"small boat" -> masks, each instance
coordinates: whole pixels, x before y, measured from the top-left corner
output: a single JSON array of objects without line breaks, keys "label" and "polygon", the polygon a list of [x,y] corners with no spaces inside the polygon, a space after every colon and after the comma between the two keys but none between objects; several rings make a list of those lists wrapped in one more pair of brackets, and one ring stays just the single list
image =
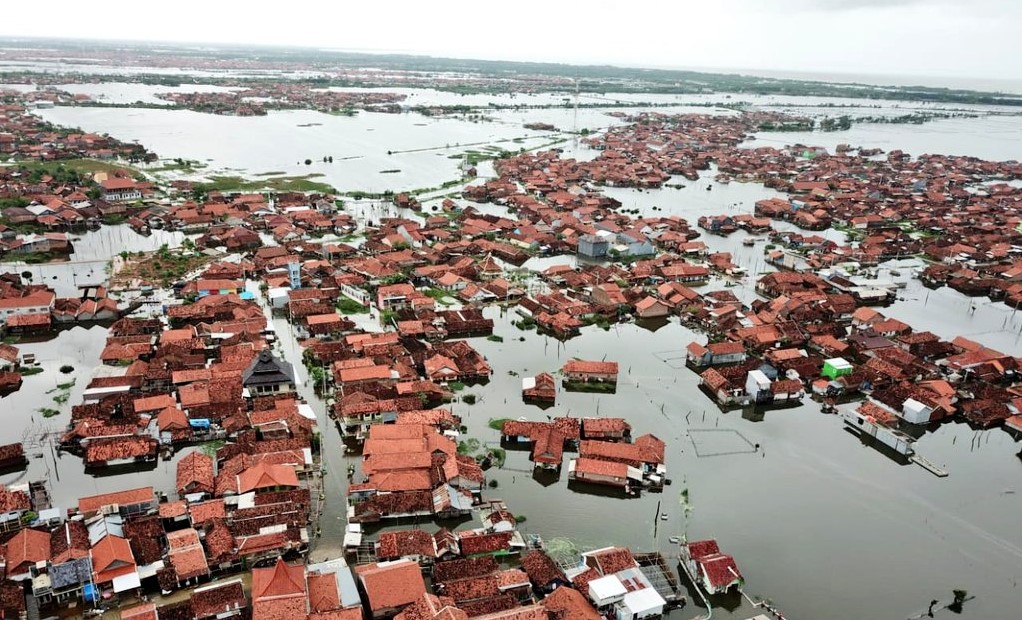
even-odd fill
[{"label": "small boat", "polygon": [[667,520],[668,518],[668,514],[665,512],[660,515],[661,520]]},{"label": "small boat", "polygon": [[743,240],[743,245],[749,247],[754,246],[756,241],[755,239],[751,238],[747,238]]},{"label": "small boat", "polygon": [[672,544],[678,544],[681,542],[681,538],[678,536],[672,536],[668,538],[668,541]]}]

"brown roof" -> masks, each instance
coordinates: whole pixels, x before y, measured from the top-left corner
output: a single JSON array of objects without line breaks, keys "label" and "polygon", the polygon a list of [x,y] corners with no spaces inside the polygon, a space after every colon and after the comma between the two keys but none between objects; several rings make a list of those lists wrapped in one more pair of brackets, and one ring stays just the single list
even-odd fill
[{"label": "brown roof", "polygon": [[121,620],[158,620],[157,608],[155,603],[144,603],[144,604],[122,610],[120,613]]},{"label": "brown roof", "polygon": [[573,359],[564,364],[562,371],[567,374],[577,373],[596,374],[617,374],[619,366],[617,362],[587,361]]},{"label": "brown roof", "polygon": [[212,584],[193,590],[190,597],[194,616],[200,618],[211,617],[241,607],[247,606],[247,600],[240,578],[225,583],[221,582]]},{"label": "brown roof", "polygon": [[546,587],[559,580],[565,581],[565,575],[552,559],[543,551],[534,551],[523,556],[521,562],[522,566],[532,582],[539,587]]},{"label": "brown roof", "polygon": [[382,532],[379,536],[377,554],[380,559],[393,559],[410,556],[436,557],[435,541],[432,535],[423,530],[401,530],[403,531]]},{"label": "brown roof", "polygon": [[184,456],[177,464],[177,480],[176,489],[179,494],[194,492],[201,492],[212,493],[214,489],[214,475],[213,458],[199,451],[195,450]]}]

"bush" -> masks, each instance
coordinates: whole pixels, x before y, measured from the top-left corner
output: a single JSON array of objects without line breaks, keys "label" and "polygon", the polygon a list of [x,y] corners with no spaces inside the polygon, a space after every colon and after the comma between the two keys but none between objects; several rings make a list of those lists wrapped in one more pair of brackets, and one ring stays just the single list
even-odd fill
[{"label": "bush", "polygon": [[476,395],[472,394],[467,394],[462,397],[462,401],[470,405],[474,405],[477,401]]},{"label": "bush", "polygon": [[502,431],[505,423],[512,418],[498,418],[496,419],[490,419],[487,424],[490,428],[498,431]]},{"label": "bush", "polygon": [[521,514],[523,515],[517,515],[516,514],[515,519],[518,524],[523,523],[527,521],[527,519],[526,515]]},{"label": "bush", "polygon": [[74,371],[74,367],[70,365],[64,365],[60,366],[59,371],[64,374],[69,374]]},{"label": "bush", "polygon": [[488,486],[491,488],[498,488],[499,484],[499,482],[498,481],[494,479],[489,481]]}]

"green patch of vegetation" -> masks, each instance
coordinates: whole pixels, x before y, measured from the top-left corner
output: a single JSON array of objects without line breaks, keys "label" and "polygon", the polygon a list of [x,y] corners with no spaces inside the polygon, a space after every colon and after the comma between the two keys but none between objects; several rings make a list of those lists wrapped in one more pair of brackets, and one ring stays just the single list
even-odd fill
[{"label": "green patch of vegetation", "polygon": [[45,408],[40,408],[35,411],[39,412],[44,418],[51,418],[56,416],[60,414],[60,411],[56,409],[43,407]]},{"label": "green patch of vegetation", "polygon": [[500,343],[504,342],[504,340],[502,336],[496,335],[492,335],[492,334],[488,336],[487,335],[487,340],[492,342],[496,342]]},{"label": "green patch of vegetation", "polygon": [[502,431],[505,423],[511,420],[510,418],[497,418],[495,419],[490,419],[487,424],[490,428],[498,431]]},{"label": "green patch of vegetation", "polygon": [[176,158],[172,160],[168,160],[164,163],[156,167],[148,168],[147,171],[151,173],[176,171],[191,172],[198,169],[202,169],[207,167],[207,165],[197,160],[189,160],[180,158]]},{"label": "green patch of vegetation", "polygon": [[478,439],[471,438],[459,442],[457,449],[459,454],[471,454],[479,450],[481,444]]},{"label": "green patch of vegetation", "polygon": [[30,376],[42,373],[45,370],[41,367],[23,367],[18,370],[19,374],[23,376]]},{"label": "green patch of vegetation", "polygon": [[394,323],[397,315],[395,311],[391,310],[384,310],[380,316],[381,323],[384,325],[390,325]]},{"label": "green patch of vegetation", "polygon": [[49,254],[37,252],[27,252],[25,253],[21,253],[10,256],[12,258],[18,261],[28,264],[39,264],[48,262],[53,258]]},{"label": "green patch of vegetation", "polygon": [[258,180],[250,180],[240,176],[211,176],[208,181],[194,184],[193,191],[207,193],[215,191],[224,192],[236,192],[269,190],[284,192],[288,191],[330,193],[336,193],[335,187],[312,179],[323,176],[321,173],[312,173],[306,175],[269,177]]},{"label": "green patch of vegetation", "polygon": [[424,294],[442,305],[446,306],[453,305],[451,301],[448,301],[450,293],[441,289],[435,288],[429,288],[424,290]]},{"label": "green patch of vegetation", "polygon": [[494,489],[499,487],[499,482],[495,479],[489,481],[488,485],[490,488],[494,488]]},{"label": "green patch of vegetation", "polygon": [[65,365],[60,366],[59,371],[63,374],[69,374],[74,371],[74,367],[70,365],[65,364]]},{"label": "green patch of vegetation", "polygon": [[201,443],[200,449],[204,455],[215,457],[218,450],[226,444],[226,441],[222,440],[213,440],[202,444]]},{"label": "green patch of vegetation", "polygon": [[518,514],[520,515],[515,515],[515,520],[518,524],[523,523],[527,521],[527,516],[523,514]]},{"label": "green patch of vegetation", "polygon": [[448,383],[449,389],[454,392],[458,392],[464,390],[466,386],[463,382],[457,381],[453,381]]},{"label": "green patch of vegetation", "polygon": [[346,296],[340,296],[336,304],[337,309],[345,315],[370,313],[370,307],[363,305],[357,301]]},{"label": "green patch of vegetation", "polygon": [[103,216],[102,221],[105,225],[110,225],[110,226],[123,224],[127,222],[128,218],[121,214],[110,214]]},{"label": "green patch of vegetation", "polygon": [[605,331],[609,331],[612,323],[605,316],[596,314],[598,315],[592,315],[583,319],[582,323],[587,326],[594,325],[601,328]]},{"label": "green patch of vegetation", "polygon": [[309,369],[309,379],[313,384],[315,389],[318,391],[322,390],[327,376],[327,372],[322,366],[312,365]]},{"label": "green patch of vegetation", "polygon": [[608,382],[595,382],[565,381],[564,386],[567,391],[601,393],[616,393],[616,384]]},{"label": "green patch of vegetation", "polygon": [[260,177],[271,177],[282,176],[286,175],[286,171],[269,171],[271,172],[258,173],[253,176]]},{"label": "green patch of vegetation", "polygon": [[524,330],[529,330],[537,328],[537,323],[535,319],[531,317],[523,317],[518,321],[512,323],[519,329]]},{"label": "green patch of vegetation", "polygon": [[132,170],[136,175],[141,172],[126,163],[104,161],[92,159],[65,159],[53,162],[47,162],[31,161],[19,162],[18,166],[31,170],[37,170],[56,178],[61,174],[61,169],[81,174],[92,175],[98,172],[112,172],[116,170],[125,169]]},{"label": "green patch of vegetation", "polygon": [[463,396],[462,401],[470,405],[474,405],[477,401],[477,396],[471,393]]},{"label": "green patch of vegetation", "polygon": [[32,203],[27,199],[20,196],[0,198],[0,210],[17,207],[22,208],[29,206]]}]

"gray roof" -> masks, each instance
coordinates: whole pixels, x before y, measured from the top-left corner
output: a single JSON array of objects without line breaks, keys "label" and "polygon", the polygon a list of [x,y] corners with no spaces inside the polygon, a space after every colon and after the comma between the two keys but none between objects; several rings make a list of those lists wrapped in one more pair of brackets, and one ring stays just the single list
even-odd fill
[{"label": "gray roof", "polygon": [[61,564],[51,566],[49,570],[51,585],[54,589],[61,589],[86,583],[91,579],[92,566],[89,557],[69,561]]}]

